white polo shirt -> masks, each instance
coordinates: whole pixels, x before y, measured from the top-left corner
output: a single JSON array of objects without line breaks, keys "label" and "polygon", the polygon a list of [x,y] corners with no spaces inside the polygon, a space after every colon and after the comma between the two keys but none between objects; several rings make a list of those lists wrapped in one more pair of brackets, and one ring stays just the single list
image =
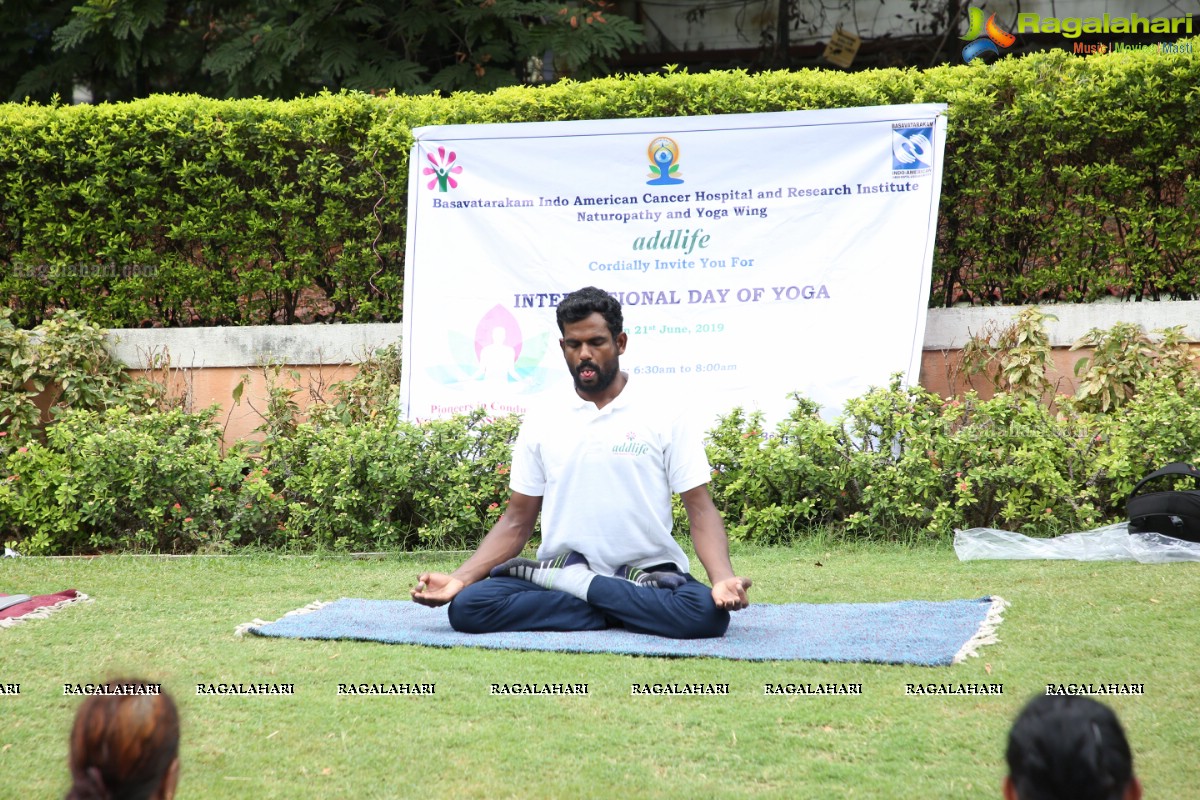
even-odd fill
[{"label": "white polo shirt", "polygon": [[541,516],[542,541],[537,557],[548,558],[569,550],[583,554],[597,574],[608,575],[624,564],[641,568],[669,562],[688,572],[688,559],[672,537],[671,496],[709,482],[711,471],[699,431],[679,408],[641,391],[631,376],[620,394],[602,409],[578,396],[572,386],[567,397],[557,396],[558,404],[528,413],[513,448],[510,488],[525,495],[543,497]]}]

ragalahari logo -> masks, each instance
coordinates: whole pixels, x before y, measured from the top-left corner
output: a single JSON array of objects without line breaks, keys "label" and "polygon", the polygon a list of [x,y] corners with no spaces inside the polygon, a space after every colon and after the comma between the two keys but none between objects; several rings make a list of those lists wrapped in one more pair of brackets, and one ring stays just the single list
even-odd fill
[{"label": "ragalahari logo", "polygon": [[433,167],[427,166],[423,169],[423,174],[427,176],[435,176],[429,182],[427,188],[433,190],[436,185],[439,192],[446,192],[450,189],[457,188],[458,183],[453,176],[463,173],[463,167],[454,163],[457,157],[454,151],[447,151],[444,147],[438,146],[436,158],[433,153],[429,153],[425,156]]},{"label": "ragalahari logo", "polygon": [[959,38],[969,42],[963,49],[962,54],[965,63],[970,63],[979,58],[999,58],[1001,48],[1006,49],[1015,43],[1016,36],[1000,28],[996,21],[995,14],[990,15],[984,23],[983,10],[973,7],[968,7],[969,27],[967,34]]},{"label": "ragalahari logo", "polygon": [[648,154],[652,179],[647,181],[647,185],[675,185],[685,183],[678,175],[680,166],[679,161],[680,150],[678,145],[671,137],[657,136],[651,142],[648,148]]}]

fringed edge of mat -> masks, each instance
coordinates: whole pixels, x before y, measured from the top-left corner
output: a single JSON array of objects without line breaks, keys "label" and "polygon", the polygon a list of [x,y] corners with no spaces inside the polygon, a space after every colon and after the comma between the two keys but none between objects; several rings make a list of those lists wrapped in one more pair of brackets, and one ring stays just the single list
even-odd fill
[{"label": "fringed edge of mat", "polygon": [[[273,622],[277,622],[285,618],[295,616],[311,613],[331,604],[334,601],[320,601],[318,600],[300,608],[288,612]],[[257,628],[273,623],[257,618],[252,621],[240,624],[235,628],[234,635],[239,637],[243,636],[247,633],[256,633]]]},{"label": "fringed edge of mat", "polygon": [[999,643],[997,628],[1003,621],[1003,612],[1012,604],[998,596],[992,596],[988,611],[975,634],[962,646],[952,659],[952,664],[962,663],[969,657],[979,657],[979,647]]},{"label": "fringed edge of mat", "polygon": [[0,629],[13,627],[25,621],[32,619],[43,619],[48,617],[53,613],[68,605],[80,602],[92,602],[92,598],[82,592],[78,592],[75,597],[64,599],[47,606],[41,606],[18,617],[0,619]]}]

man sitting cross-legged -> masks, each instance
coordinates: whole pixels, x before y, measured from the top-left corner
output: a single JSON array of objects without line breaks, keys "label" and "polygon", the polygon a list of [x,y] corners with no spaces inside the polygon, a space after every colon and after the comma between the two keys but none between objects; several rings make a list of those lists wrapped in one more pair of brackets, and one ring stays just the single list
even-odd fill
[{"label": "man sitting cross-legged", "polygon": [[[505,511],[470,558],[451,574],[423,573],[411,594],[415,602],[434,607],[450,602],[449,619],[456,630],[473,633],[524,630],[594,630],[612,627],[676,638],[704,638],[724,635],[731,611],[745,609],[751,580],[733,574],[724,525],[706,487],[711,472],[700,436],[677,409],[666,406],[653,390],[618,369],[627,342],[620,304],[608,294],[591,286],[566,296],[556,310],[561,349],[574,381],[574,392],[557,398],[557,406],[526,417],[514,447],[510,484],[512,494]],[[693,544],[712,584],[711,589],[688,574],[688,559],[672,536],[671,493],[679,493],[689,520]],[[517,558],[530,538],[540,512],[543,538],[536,560]]]}]

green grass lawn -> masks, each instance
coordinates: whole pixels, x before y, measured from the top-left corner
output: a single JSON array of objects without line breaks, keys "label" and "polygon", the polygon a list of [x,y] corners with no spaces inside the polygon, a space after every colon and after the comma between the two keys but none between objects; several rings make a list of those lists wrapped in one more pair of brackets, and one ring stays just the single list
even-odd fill
[{"label": "green grass lawn", "polygon": [[[379,559],[303,557],[0,559],[0,591],[39,594],[77,587],[95,600],[0,632],[0,683],[20,683],[20,695],[0,695],[0,798],[53,798],[66,792],[66,735],[80,698],[63,696],[63,685],[134,675],[161,681],[179,704],[184,722],[179,798],[418,798],[731,797],[998,798],[1006,730],[1023,701],[1052,682],[1145,683],[1145,695],[1104,698],[1123,718],[1149,798],[1188,798],[1200,784],[1200,766],[1195,757],[1194,715],[1200,707],[1200,564],[1149,566],[1122,563],[1028,562],[959,562],[947,546],[807,544],[793,548],[735,547],[734,566],[755,580],[751,599],[761,603],[954,599],[996,594],[1012,601],[997,643],[963,665],[946,668],[557,654],[234,637],[234,626],[255,618],[272,619],[316,599],[404,597],[420,568],[452,569],[461,555],[400,555]],[[729,697],[630,697],[631,682],[729,682]],[[589,696],[507,697],[489,695],[491,682],[588,682]],[[783,682],[863,683],[861,697],[764,697],[763,684]],[[196,696],[197,682],[294,682],[296,696]],[[906,697],[909,682],[1002,682],[1003,696]],[[338,682],[437,683],[434,696],[338,697]]]}]

